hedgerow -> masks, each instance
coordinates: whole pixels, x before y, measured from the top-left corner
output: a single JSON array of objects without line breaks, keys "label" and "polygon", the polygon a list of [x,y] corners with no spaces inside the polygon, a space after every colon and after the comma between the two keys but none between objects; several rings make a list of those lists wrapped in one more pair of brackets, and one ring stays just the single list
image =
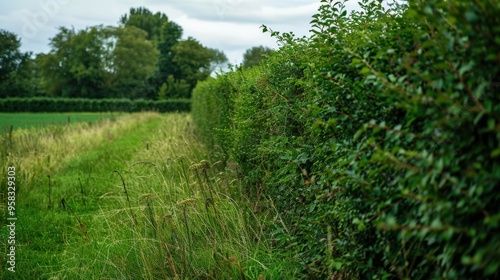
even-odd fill
[{"label": "hedgerow", "polygon": [[180,112],[190,111],[191,103],[189,99],[179,99],[161,100],[157,101],[151,100],[136,99],[132,100],[128,99],[95,99],[73,98],[61,98],[35,97],[33,98],[8,98],[0,99],[0,112],[111,112],[115,111],[124,112],[154,111],[163,112],[181,111]]},{"label": "hedgerow", "polygon": [[500,6],[496,1],[416,0],[387,7],[382,1],[362,0],[358,10],[348,14],[344,2],[324,1],[311,23],[314,34],[307,38],[296,38],[290,33],[281,34],[264,27],[282,45],[259,68],[238,69],[198,85],[193,94],[193,115],[199,131],[213,148],[238,162],[247,181],[248,191],[254,198],[278,210],[277,222],[268,228],[269,233],[281,248],[302,265],[305,277],[326,278],[399,279],[496,279],[500,277],[500,193],[497,189],[500,181],[500,99],[495,87],[500,79]]}]

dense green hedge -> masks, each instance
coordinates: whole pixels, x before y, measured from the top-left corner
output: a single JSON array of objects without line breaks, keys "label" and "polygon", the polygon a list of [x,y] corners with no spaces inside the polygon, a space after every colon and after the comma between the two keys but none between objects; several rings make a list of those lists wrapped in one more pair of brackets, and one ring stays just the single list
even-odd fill
[{"label": "dense green hedge", "polygon": [[0,99],[0,111],[3,112],[116,112],[114,111],[125,112],[152,111],[164,112],[181,111],[190,111],[191,103],[190,99],[181,99],[163,100],[157,101],[140,99],[136,100],[124,99],[92,99],[70,98],[47,98],[39,97],[37,98],[10,98]]},{"label": "dense green hedge", "polygon": [[500,80],[500,6],[497,1],[417,0],[387,9],[378,1],[362,0],[360,11],[348,15],[341,2],[325,1],[312,21],[313,36],[301,39],[271,31],[283,46],[270,56],[262,66],[248,70],[239,69],[199,84],[193,93],[193,116],[203,138],[213,147],[214,155],[224,160],[232,158],[239,163],[248,182],[248,192],[271,208],[275,206],[279,214],[268,230],[276,242],[303,266],[305,277],[323,278],[400,279],[499,279],[500,273],[500,97],[495,86]]}]

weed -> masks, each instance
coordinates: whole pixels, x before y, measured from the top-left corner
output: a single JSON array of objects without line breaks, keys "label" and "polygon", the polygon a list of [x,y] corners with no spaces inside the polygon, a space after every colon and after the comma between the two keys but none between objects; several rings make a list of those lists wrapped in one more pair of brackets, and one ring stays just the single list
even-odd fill
[{"label": "weed", "polygon": [[66,210],[67,209],[72,215],[78,223],[78,229],[84,236],[86,240],[88,238],[86,228],[84,224],[82,222],[78,217],[67,203],[64,198],[62,198],[61,203],[64,210]]},{"label": "weed", "polygon": [[137,219],[136,221],[135,215],[132,210],[132,209],[128,192],[127,191],[126,185],[123,177],[119,171],[115,170],[113,172],[119,175],[120,179],[121,179],[124,191],[127,201],[128,207],[130,211],[131,218],[133,219],[135,225],[136,223],[137,225]]},{"label": "weed", "polygon": [[83,191],[83,186],[81,180],[81,179],[79,176],[78,179],[80,187],[81,199],[84,206],[86,204],[84,190]]},{"label": "weed", "polygon": [[46,176],[48,177],[48,209],[52,209],[51,192],[51,182],[50,178],[51,179],[50,175]]}]

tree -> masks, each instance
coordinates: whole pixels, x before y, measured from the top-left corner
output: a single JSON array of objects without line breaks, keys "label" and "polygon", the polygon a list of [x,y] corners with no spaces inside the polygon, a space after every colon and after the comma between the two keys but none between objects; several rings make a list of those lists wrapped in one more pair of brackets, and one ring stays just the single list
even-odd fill
[{"label": "tree", "polygon": [[38,59],[42,71],[41,73],[44,87],[47,93],[52,96],[97,98],[112,97],[127,97],[131,98],[142,97],[141,91],[142,83],[153,74],[156,65],[158,53],[151,42],[146,39],[147,33],[135,27],[110,27],[94,26],[77,32],[73,29],[61,27],[59,32],[50,42],[51,50],[48,54],[40,55]]},{"label": "tree", "polygon": [[169,23],[168,17],[165,14],[158,12],[154,15],[151,11],[144,7],[140,7],[136,8],[130,8],[129,13],[122,16],[119,21],[120,26],[124,27],[128,27],[133,26],[139,28],[143,30],[147,33],[146,39],[152,41],[158,42],[161,40],[161,36],[165,27],[165,24]]},{"label": "tree", "polygon": [[104,42],[106,37],[104,32],[102,26],[94,26],[78,32],[73,29],[61,27],[58,34],[50,40],[51,51],[47,54],[39,56],[43,85],[48,95],[54,96],[73,97],[100,98],[105,97],[105,88],[106,66],[107,55]]},{"label": "tree", "polygon": [[148,80],[147,86],[147,98],[156,98],[189,97],[197,81],[202,80],[209,76],[216,68],[227,61],[225,54],[221,51],[204,47],[198,41],[191,37],[186,40],[181,40],[183,31],[179,25],[172,21],[163,13],[154,13],[143,7],[129,9],[129,14],[121,16],[120,25],[126,27],[133,26],[142,29],[148,33],[147,39],[152,40],[159,52],[158,60],[155,75]]},{"label": "tree", "polygon": [[227,57],[224,52],[217,49],[210,49],[210,50],[212,53],[212,57],[210,63],[210,73],[212,73],[218,69],[219,69],[223,68],[228,61]]},{"label": "tree", "polygon": [[160,88],[158,95],[158,99],[160,100],[172,98],[185,98],[190,96],[191,88],[190,90],[190,85],[184,80],[175,80],[173,76],[169,75],[166,80],[162,85]]},{"label": "tree", "polygon": [[174,46],[173,50],[174,54],[173,61],[179,68],[180,72],[180,76],[174,76],[178,82],[184,80],[189,86],[189,95],[184,97],[190,97],[192,89],[195,87],[197,82],[204,80],[210,75],[216,66],[227,61],[227,59],[224,53],[218,50],[212,49],[205,47],[195,39],[190,37],[186,40],[181,41]]},{"label": "tree", "polygon": [[143,7],[129,9],[129,14],[123,15],[120,20],[120,26],[127,27],[133,26],[141,29],[147,32],[147,39],[152,41],[158,50],[159,54],[157,63],[155,73],[148,81],[147,86],[147,97],[152,98],[156,97],[156,93],[170,75],[180,79],[180,71],[178,65],[173,62],[173,48],[181,39],[183,31],[181,26],[170,20],[165,14],[158,12],[154,14],[149,10]]},{"label": "tree", "polygon": [[31,95],[32,93],[32,89],[30,81],[31,72],[32,68],[31,53],[22,53],[20,50],[21,45],[20,40],[15,34],[5,30],[0,30],[0,98],[18,96],[16,97]]},{"label": "tree", "polygon": [[43,87],[49,96],[99,98],[110,97],[151,98],[190,97],[192,90],[198,81],[206,78],[221,64],[228,60],[222,51],[204,47],[192,37],[181,41],[182,28],[174,22],[169,21],[166,15],[158,12],[154,14],[145,8],[131,8],[129,14],[121,16],[119,27],[110,27],[96,26],[77,31],[63,27],[50,41],[51,52],[37,56],[37,63],[41,69],[41,78]]},{"label": "tree", "polygon": [[243,66],[246,67],[251,67],[259,65],[262,60],[265,59],[265,56],[273,52],[273,50],[267,47],[261,46],[257,46],[259,47],[253,47],[247,50],[246,51],[243,56]]},{"label": "tree", "polygon": [[115,96],[132,98],[147,97],[143,89],[144,82],[145,84],[148,78],[152,77],[155,71],[158,59],[159,52],[154,46],[152,42],[147,40],[147,33],[137,27],[132,26],[128,27],[120,27],[112,29],[111,33],[116,41],[116,44],[113,49],[111,55],[111,64],[110,71],[112,75],[112,83],[111,85],[116,93]]},{"label": "tree", "polygon": [[183,33],[182,29],[179,25],[174,22],[170,22],[168,23],[164,23],[164,27],[162,31],[158,48],[160,52],[160,57],[158,63],[158,71],[156,77],[157,81],[165,81],[169,75],[180,77],[180,70],[177,64],[173,61],[174,55],[173,47],[180,41]]}]

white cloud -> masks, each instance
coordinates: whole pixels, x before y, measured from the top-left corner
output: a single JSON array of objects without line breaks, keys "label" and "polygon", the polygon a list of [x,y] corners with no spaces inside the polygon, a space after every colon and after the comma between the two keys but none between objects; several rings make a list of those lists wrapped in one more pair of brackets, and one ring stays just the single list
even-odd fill
[{"label": "white cloud", "polygon": [[199,40],[203,45],[224,51],[232,63],[240,63],[245,50],[254,46],[262,45],[276,48],[275,40],[267,34],[263,34],[259,27],[264,23],[274,30],[286,32],[291,31],[300,36],[308,34],[310,18],[315,13],[320,4],[320,0],[281,0],[272,2],[261,0],[252,1],[236,0],[177,0],[164,3],[159,1],[147,0],[138,1],[124,0],[101,1],[93,0],[84,1],[68,0],[21,0],[4,2],[0,11],[0,26],[21,36],[23,51],[32,51],[36,53],[49,52],[48,40],[57,33],[57,28],[61,26],[73,27],[77,30],[96,25],[117,25],[120,16],[127,13],[131,7],[143,6],[154,12],[161,12],[166,14],[169,18],[182,26],[184,30],[184,37],[191,36]]}]

